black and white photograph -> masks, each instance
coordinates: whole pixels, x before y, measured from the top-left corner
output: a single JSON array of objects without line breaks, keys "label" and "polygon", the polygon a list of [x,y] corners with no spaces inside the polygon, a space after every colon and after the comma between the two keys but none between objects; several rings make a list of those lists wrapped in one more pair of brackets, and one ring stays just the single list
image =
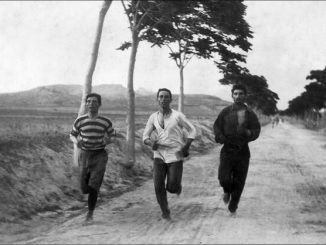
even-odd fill
[{"label": "black and white photograph", "polygon": [[0,1],[0,244],[324,244],[326,239],[326,1],[188,0],[17,1]]}]

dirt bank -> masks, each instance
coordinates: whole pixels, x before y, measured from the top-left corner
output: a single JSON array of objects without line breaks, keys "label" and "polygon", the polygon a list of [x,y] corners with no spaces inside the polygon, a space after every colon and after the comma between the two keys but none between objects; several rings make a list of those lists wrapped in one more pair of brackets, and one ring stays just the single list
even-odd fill
[{"label": "dirt bank", "polygon": [[[59,224],[81,213],[87,208],[86,196],[81,195],[78,186],[78,172],[72,164],[72,145],[67,134],[50,132],[52,133],[39,133],[32,136],[13,135],[0,140],[0,156],[2,160],[0,167],[0,183],[3,188],[0,189],[0,197],[2,201],[0,205],[0,234],[1,238],[8,242],[17,239],[31,237],[40,232],[44,232],[56,224]],[[125,167],[125,139],[116,140],[114,144],[108,146],[109,158],[108,165],[103,184],[100,192],[99,205],[126,192],[133,190],[151,177],[152,163],[152,151],[141,143],[142,129],[136,131],[136,155],[137,161],[134,168],[130,169]],[[195,123],[199,136],[191,149],[194,154],[203,153],[214,146],[210,123]]]}]

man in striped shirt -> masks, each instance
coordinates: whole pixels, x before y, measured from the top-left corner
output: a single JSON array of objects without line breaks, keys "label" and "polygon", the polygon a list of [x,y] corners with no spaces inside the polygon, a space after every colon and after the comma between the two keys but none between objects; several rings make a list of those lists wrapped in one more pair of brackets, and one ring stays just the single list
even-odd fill
[{"label": "man in striped shirt", "polygon": [[96,204],[99,190],[102,183],[106,167],[108,156],[105,147],[107,144],[111,143],[111,136],[115,135],[115,131],[112,127],[111,121],[107,118],[98,114],[99,108],[101,105],[101,95],[94,93],[86,95],[86,106],[88,110],[88,113],[77,118],[74,123],[70,134],[70,138],[77,147],[80,148],[80,153],[78,159],[78,163],[80,171],[80,186],[83,194],[88,194],[88,208],[89,210],[86,217],[86,221],[91,221],[93,218],[93,214]]}]

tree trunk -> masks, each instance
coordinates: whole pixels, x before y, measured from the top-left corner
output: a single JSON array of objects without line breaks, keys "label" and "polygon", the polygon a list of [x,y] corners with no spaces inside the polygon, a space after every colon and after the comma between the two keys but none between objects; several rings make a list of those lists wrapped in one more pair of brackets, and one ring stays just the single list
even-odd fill
[{"label": "tree trunk", "polygon": [[[83,90],[80,108],[78,114],[79,115],[85,114],[86,110],[86,103],[85,101],[87,94],[91,93],[92,89],[92,81],[93,75],[96,65],[98,54],[101,38],[103,27],[103,25],[106,14],[112,3],[112,0],[105,0],[99,13],[99,17],[98,22],[96,33],[95,40],[93,44],[93,48],[92,52],[90,65],[87,73],[84,85]],[[78,164],[78,160],[79,150],[75,144],[74,145],[74,163],[76,167]]]},{"label": "tree trunk", "polygon": [[98,54],[101,38],[103,27],[104,21],[106,14],[112,3],[112,0],[105,0],[100,11],[96,33],[95,40],[93,44],[93,48],[92,52],[90,65],[87,73],[83,89],[81,104],[78,115],[81,115],[85,113],[86,109],[86,105],[85,101],[87,94],[91,93],[92,89],[92,80],[94,71],[96,66]]},{"label": "tree trunk", "polygon": [[182,64],[181,64],[179,68],[180,82],[180,92],[178,102],[178,110],[183,113],[184,111],[184,76],[183,72],[184,68]]},{"label": "tree trunk", "polygon": [[127,144],[127,155],[128,159],[127,166],[130,167],[134,166],[135,162],[135,107],[135,94],[133,84],[133,78],[136,59],[136,56],[139,43],[138,33],[134,31],[132,34],[132,45],[129,63],[128,78],[128,82],[127,86],[128,90],[128,103],[127,126],[127,132],[126,136]]}]

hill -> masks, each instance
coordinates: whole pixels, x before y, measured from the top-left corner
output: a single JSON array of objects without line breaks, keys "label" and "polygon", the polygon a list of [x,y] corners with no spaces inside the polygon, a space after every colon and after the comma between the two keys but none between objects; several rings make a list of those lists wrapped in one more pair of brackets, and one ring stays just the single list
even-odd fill
[{"label": "hill", "polygon": [[[0,106],[2,110],[6,109],[15,110],[19,109],[28,110],[37,109],[44,110],[48,109],[57,111],[74,112],[78,110],[82,93],[82,85],[51,85],[49,86],[44,86],[25,91],[13,93],[6,93],[0,94]],[[127,88],[119,84],[102,84],[93,87],[93,91],[102,94],[102,110],[121,112],[125,113],[127,109]],[[214,96],[199,94],[187,94],[185,97],[185,113],[189,113],[197,116],[214,114],[223,107],[231,103]],[[136,112],[145,112],[157,110],[156,92],[151,92],[144,89],[140,89],[136,91]],[[173,108],[177,108],[178,95],[174,95],[172,105]]]},{"label": "hill", "polygon": [[[80,85],[63,85],[58,85],[42,86],[29,90],[20,92],[12,93],[8,93],[0,94],[0,104],[4,107],[22,107],[20,106],[29,107],[62,107],[77,106],[79,105],[83,87]],[[121,85],[115,84],[111,84],[109,85],[99,85],[93,87],[93,91],[101,94],[105,98],[120,98],[126,95],[127,89]]]}]

